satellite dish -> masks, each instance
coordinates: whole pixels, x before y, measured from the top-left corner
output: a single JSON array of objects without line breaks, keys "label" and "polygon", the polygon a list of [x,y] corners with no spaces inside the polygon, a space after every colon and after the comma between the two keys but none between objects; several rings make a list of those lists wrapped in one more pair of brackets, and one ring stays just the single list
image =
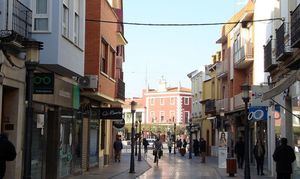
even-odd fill
[{"label": "satellite dish", "polygon": [[85,88],[87,88],[89,86],[90,82],[90,80],[88,76],[84,76],[84,77],[79,78],[79,83],[80,87]]}]

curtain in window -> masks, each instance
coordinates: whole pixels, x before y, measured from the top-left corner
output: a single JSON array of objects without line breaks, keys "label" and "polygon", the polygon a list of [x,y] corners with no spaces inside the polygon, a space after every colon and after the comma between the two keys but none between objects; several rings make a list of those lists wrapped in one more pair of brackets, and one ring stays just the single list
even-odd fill
[{"label": "curtain in window", "polygon": [[36,14],[47,14],[47,0],[36,0]]}]

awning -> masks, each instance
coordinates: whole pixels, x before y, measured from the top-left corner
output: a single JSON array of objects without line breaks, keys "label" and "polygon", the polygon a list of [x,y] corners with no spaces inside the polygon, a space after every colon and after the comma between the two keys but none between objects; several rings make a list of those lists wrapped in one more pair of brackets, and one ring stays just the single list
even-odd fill
[{"label": "awning", "polygon": [[286,78],[281,80],[278,85],[277,85],[270,90],[264,93],[262,99],[264,101],[271,98],[276,96],[283,92],[285,90],[292,85],[297,81],[300,81],[300,70],[295,70]]}]

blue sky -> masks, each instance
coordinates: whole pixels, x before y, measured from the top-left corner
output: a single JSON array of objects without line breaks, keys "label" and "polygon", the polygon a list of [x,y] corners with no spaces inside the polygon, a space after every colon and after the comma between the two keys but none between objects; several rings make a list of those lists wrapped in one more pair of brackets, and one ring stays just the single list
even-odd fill
[{"label": "blue sky", "polygon": [[[177,86],[179,82],[185,87],[190,87],[190,81],[186,75],[194,70],[199,69],[204,65],[210,63],[211,55],[221,48],[215,42],[220,36],[221,26],[176,27],[165,27],[137,26],[125,25],[125,36],[128,42],[125,48],[124,78],[126,85],[126,97],[134,97],[141,96],[142,89],[146,88],[146,80],[151,88],[157,88],[159,79],[163,76],[167,81],[169,86]],[[246,3],[246,0],[124,0],[124,22],[157,23],[196,23],[225,22]]]}]

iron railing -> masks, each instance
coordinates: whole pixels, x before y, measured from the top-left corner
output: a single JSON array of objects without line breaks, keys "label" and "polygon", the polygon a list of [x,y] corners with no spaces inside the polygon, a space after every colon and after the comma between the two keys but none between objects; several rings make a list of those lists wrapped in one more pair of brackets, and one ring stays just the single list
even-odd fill
[{"label": "iron railing", "polygon": [[291,45],[292,47],[296,47],[299,48],[300,46],[300,7],[299,9],[300,3],[296,8],[291,14]]},{"label": "iron railing", "polygon": [[276,58],[277,58],[282,55],[285,51],[285,42],[284,38],[285,32],[285,27],[284,23],[277,29],[276,30]]},{"label": "iron railing", "polygon": [[249,42],[251,41],[247,42],[234,53],[234,61],[235,63],[239,63],[244,60],[246,59],[253,58],[253,46],[251,42]]},{"label": "iron railing", "polygon": [[215,100],[210,100],[212,99],[208,100],[205,102],[205,113],[212,113],[216,111]]},{"label": "iron railing", "polygon": [[273,63],[272,52],[272,36],[268,43],[264,46],[264,70],[265,72],[269,72],[273,70],[277,65]]}]

